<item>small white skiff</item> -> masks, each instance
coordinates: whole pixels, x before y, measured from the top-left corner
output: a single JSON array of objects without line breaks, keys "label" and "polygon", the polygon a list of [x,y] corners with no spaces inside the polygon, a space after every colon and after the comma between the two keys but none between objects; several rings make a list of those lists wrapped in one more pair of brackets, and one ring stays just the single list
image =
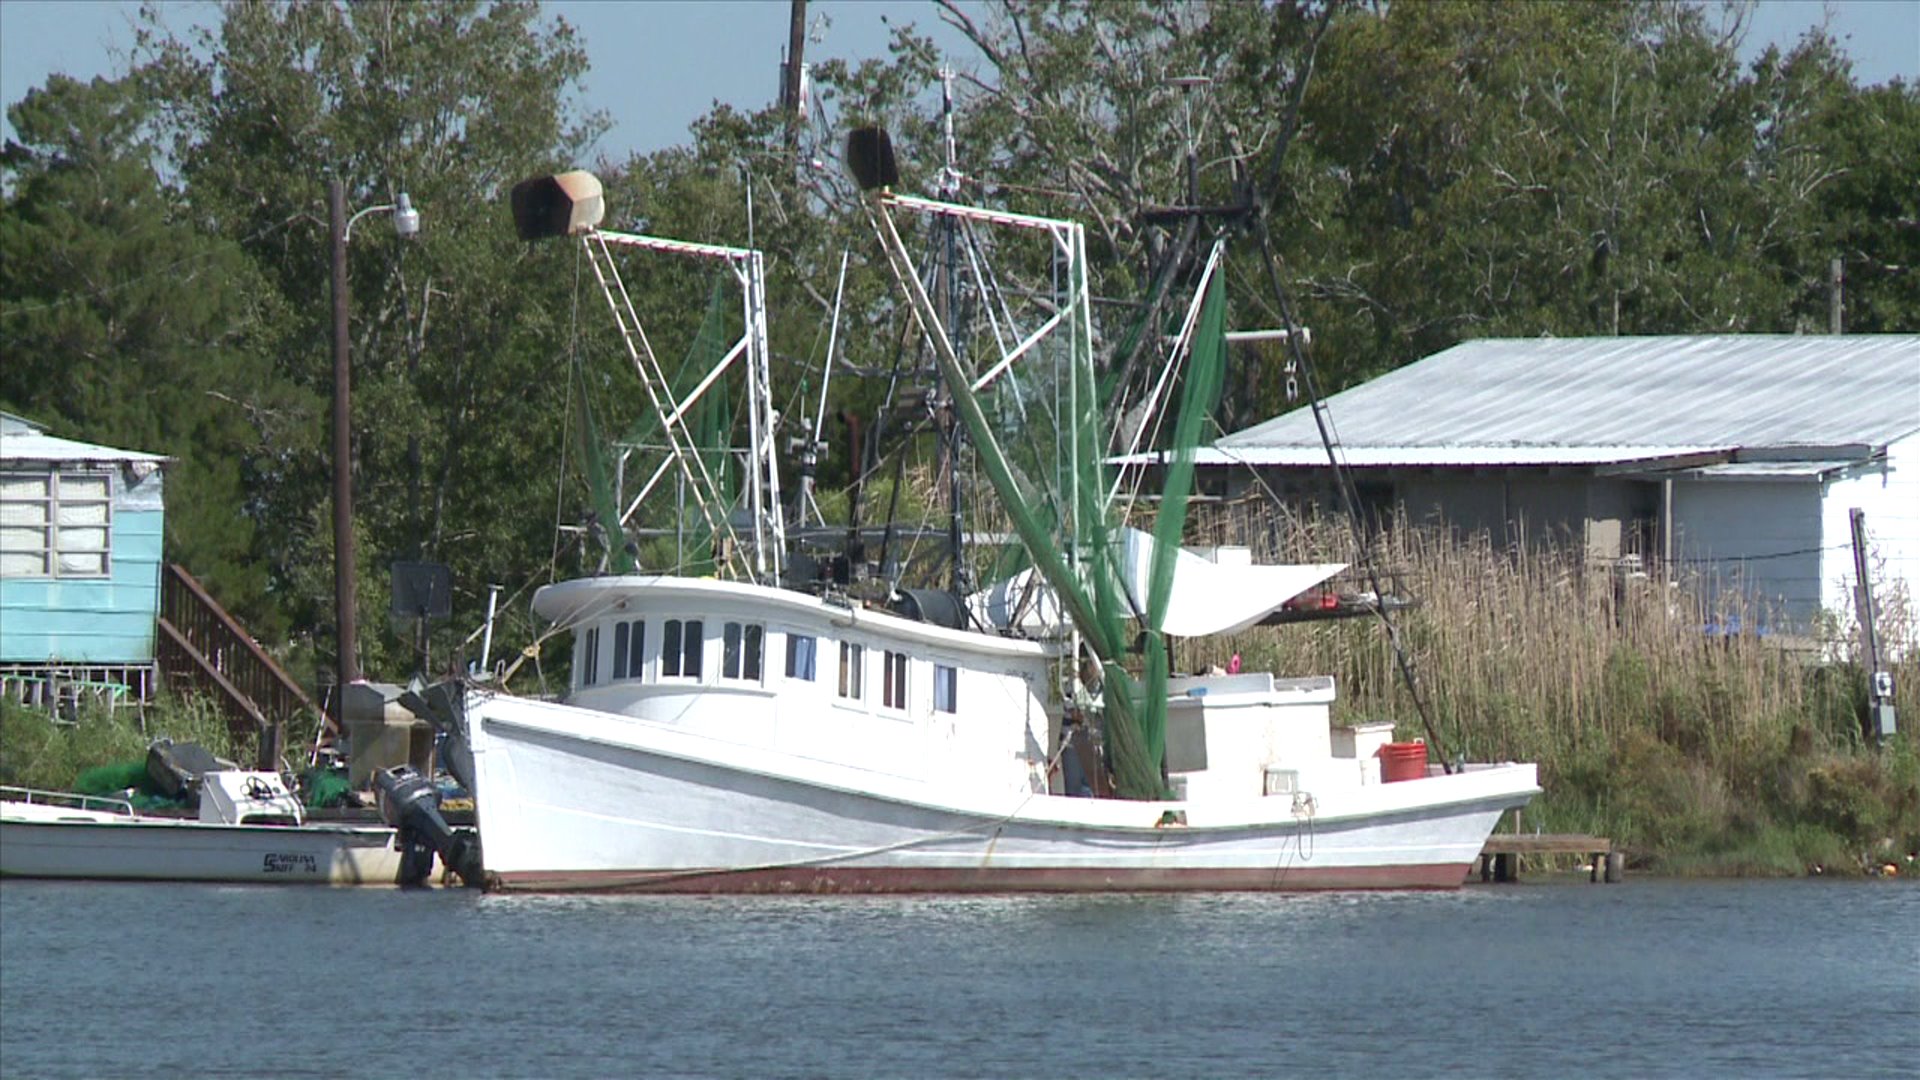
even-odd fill
[{"label": "small white skiff", "polygon": [[273,772],[225,771],[205,774],[198,819],[142,814],[125,800],[8,787],[0,788],[0,876],[28,878],[331,884],[335,885],[395,884],[402,861],[395,830],[382,826],[306,823],[300,804]]}]

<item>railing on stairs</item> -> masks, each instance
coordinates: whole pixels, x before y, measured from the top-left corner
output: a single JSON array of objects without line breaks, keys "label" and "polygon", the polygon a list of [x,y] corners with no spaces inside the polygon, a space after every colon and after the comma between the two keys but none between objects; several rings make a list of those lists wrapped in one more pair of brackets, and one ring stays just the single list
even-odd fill
[{"label": "railing on stairs", "polygon": [[163,678],[176,685],[182,682],[210,694],[226,714],[230,729],[237,738],[257,738],[261,767],[275,767],[287,732],[312,732],[316,723],[332,725],[311,698],[205,589],[190,573],[176,564],[166,564],[161,575],[161,603],[156,652]]}]

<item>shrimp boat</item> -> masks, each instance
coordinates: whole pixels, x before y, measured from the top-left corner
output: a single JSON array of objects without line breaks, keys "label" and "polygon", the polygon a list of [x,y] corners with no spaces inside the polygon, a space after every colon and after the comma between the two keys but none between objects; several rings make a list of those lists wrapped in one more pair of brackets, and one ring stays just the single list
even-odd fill
[{"label": "shrimp boat", "polygon": [[[599,183],[584,172],[539,179],[513,193],[522,237],[571,236],[585,249],[655,412],[661,459],[638,496],[599,499],[609,558],[603,573],[540,588],[532,609],[573,641],[570,687],[555,700],[516,695],[484,676],[457,693],[450,724],[465,740],[488,883],[505,889],[697,892],[885,892],[1267,890],[1459,887],[1498,819],[1539,792],[1533,764],[1427,763],[1425,746],[1392,742],[1392,724],[1333,725],[1334,680],[1249,672],[1170,675],[1168,639],[1236,633],[1268,621],[1342,570],[1341,564],[1253,566],[1243,550],[1189,551],[1180,545],[1189,466],[1169,469],[1153,531],[1131,529],[1107,458],[1140,444],[1093,433],[1092,327],[1084,233],[1077,223],[895,194],[885,166],[864,199],[875,233],[939,374],[933,391],[952,452],[971,451],[1013,526],[1015,572],[973,588],[956,522],[948,586],[907,587],[882,564],[871,576],[857,527],[839,556],[813,557],[791,543],[780,487],[759,252],[605,231]],[[711,369],[673,384],[654,354],[619,275],[615,252],[705,259],[725,266],[740,289],[743,332]],[[967,357],[951,335],[957,285],[914,270],[896,219],[907,214],[977,266],[1007,251],[982,239],[992,229],[1036,241],[1058,285],[1050,314],[1022,326],[990,280],[974,285],[975,308],[993,314],[992,353]],[[633,564],[629,516],[666,477],[706,498],[680,517],[707,529],[711,570],[648,573]],[[1198,367],[1224,349],[1221,247],[1216,244],[1147,412],[1168,413],[1172,370],[1188,365],[1177,426],[1211,408]],[[737,362],[747,398],[744,494],[730,499],[693,425],[700,399]],[[799,471],[795,521],[806,525],[817,427]],[[1051,496],[1034,480],[1047,472],[1070,481]]]}]

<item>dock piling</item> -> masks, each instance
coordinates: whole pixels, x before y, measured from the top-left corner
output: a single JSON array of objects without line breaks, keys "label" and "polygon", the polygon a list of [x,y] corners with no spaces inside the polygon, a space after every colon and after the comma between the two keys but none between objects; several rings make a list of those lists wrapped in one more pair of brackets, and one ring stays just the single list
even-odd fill
[{"label": "dock piling", "polygon": [[1589,878],[1592,883],[1618,883],[1624,878],[1624,852],[1615,850],[1610,839],[1583,834],[1539,834],[1495,833],[1487,839],[1480,856],[1480,877],[1483,882],[1513,882],[1519,880],[1519,858],[1524,855],[1571,854],[1589,858]]}]

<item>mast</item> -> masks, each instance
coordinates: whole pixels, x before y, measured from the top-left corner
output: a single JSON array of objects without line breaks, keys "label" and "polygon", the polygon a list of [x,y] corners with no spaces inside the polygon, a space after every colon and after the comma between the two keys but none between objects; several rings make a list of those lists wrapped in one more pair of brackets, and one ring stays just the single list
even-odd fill
[{"label": "mast", "polygon": [[[1090,293],[1087,279],[1083,227],[1076,223],[897,195],[866,182],[866,208],[893,275],[901,286],[947,384],[957,418],[965,428],[988,479],[1007,510],[1025,551],[1101,667],[1109,744],[1113,749],[1119,789],[1130,798],[1153,799],[1163,797],[1164,697],[1144,690],[1125,666],[1127,643],[1115,597],[1114,550],[1105,533],[1104,514],[1094,513],[1083,519],[1094,540],[1071,539],[1077,557],[1069,561],[1034,513],[1041,500],[1009,460],[975,393],[1000,375],[1040,334],[1065,322],[1073,383],[1091,387]],[[893,206],[965,221],[1044,231],[1065,262],[1067,306],[1048,325],[1007,355],[987,374],[970,382],[926,287],[915,273],[891,215]],[[1067,509],[1078,515],[1081,502],[1092,499],[1091,509],[1105,507],[1104,491],[1085,491],[1081,485],[1069,496]],[[1084,452],[1086,415],[1077,413],[1070,418],[1077,453]],[[1164,687],[1164,665],[1157,681]]]},{"label": "mast", "polygon": [[[669,471],[692,492],[717,546],[725,544],[725,557],[747,580],[779,582],[784,571],[785,523],[776,458],[776,416],[772,401],[763,260],[760,251],[603,230],[597,227],[604,216],[602,185],[589,172],[577,171],[529,179],[515,186],[511,198],[516,229],[523,241],[565,236],[579,241],[608,305],[628,357],[659,422],[667,451],[639,492],[604,525],[610,534],[624,526]],[[744,324],[741,338],[724,352],[691,390],[677,394],[646,334],[614,256],[615,248],[703,260],[724,264],[740,289]],[[688,419],[696,404],[728,371],[740,359],[748,395],[748,499],[754,549],[750,563],[733,544],[732,506],[707,465]]]},{"label": "mast", "polygon": [[[952,389],[943,372],[936,381],[936,401],[940,403],[941,452],[948,490],[948,546],[951,563],[951,590],[955,596],[965,596],[973,590],[964,544],[964,510],[960,472],[962,427],[952,409]],[[957,167],[957,153],[953,122],[953,69],[943,66],[939,71],[942,87],[942,109],[945,163],[937,181],[940,198],[953,201],[959,195],[961,175]],[[952,218],[941,218],[942,257],[938,280],[943,301],[944,325],[955,326],[958,312],[955,285],[957,261],[958,222]]]}]

